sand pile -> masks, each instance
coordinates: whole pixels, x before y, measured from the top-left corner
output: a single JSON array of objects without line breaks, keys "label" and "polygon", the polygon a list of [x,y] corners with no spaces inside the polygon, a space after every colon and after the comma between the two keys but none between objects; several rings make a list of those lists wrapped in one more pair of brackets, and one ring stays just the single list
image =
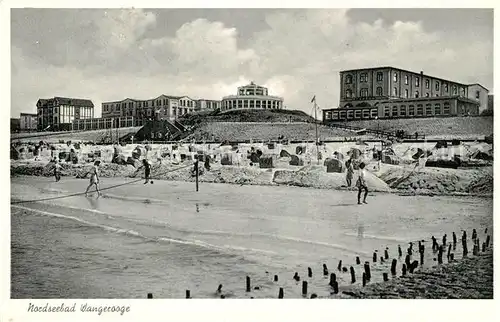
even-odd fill
[{"label": "sand pile", "polygon": [[[273,181],[278,184],[291,185],[295,186],[320,188],[329,189],[339,189],[346,185],[346,173],[327,173],[325,166],[312,165],[308,165],[296,171],[288,170],[275,170]],[[367,176],[366,180],[368,186],[371,191],[386,192],[391,191],[387,184],[367,170]],[[356,172],[353,178],[353,184],[357,179],[357,174]]]},{"label": "sand pile", "polygon": [[459,193],[492,193],[493,189],[493,178],[492,167],[487,167],[475,169],[450,169],[426,167],[417,169],[413,166],[409,166],[403,167],[383,164],[381,170],[375,174],[384,181],[393,189],[404,190],[416,193],[436,193],[440,194]]}]

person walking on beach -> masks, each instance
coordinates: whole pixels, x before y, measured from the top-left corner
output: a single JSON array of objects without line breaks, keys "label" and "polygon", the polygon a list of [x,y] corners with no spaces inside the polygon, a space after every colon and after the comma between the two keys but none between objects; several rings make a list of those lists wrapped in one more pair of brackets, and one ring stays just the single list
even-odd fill
[{"label": "person walking on beach", "polygon": [[352,162],[352,159],[348,159],[345,164],[347,169],[346,179],[347,185],[347,187],[351,187],[352,183],[353,173],[354,175],[354,170]]},{"label": "person walking on beach", "polygon": [[365,165],[362,161],[359,166],[359,174],[358,179],[356,183],[356,185],[358,188],[358,204],[361,204],[361,194],[364,189],[364,194],[363,203],[367,204],[366,200],[368,193],[368,189],[366,183],[366,174]]},{"label": "person walking on beach", "polygon": [[59,160],[55,160],[54,174],[56,181],[56,182],[60,181],[61,175],[61,166],[59,162]]},{"label": "person walking on beach", "polygon": [[143,163],[145,170],[145,180],[144,184],[147,184],[150,178],[151,166],[147,159],[143,159]]},{"label": "person walking on beach", "polygon": [[99,181],[98,168],[100,164],[100,161],[96,161],[95,160],[94,165],[90,171],[91,176],[90,179],[90,183],[86,190],[85,195],[86,196],[88,196],[88,192],[90,188],[94,185],[95,185],[98,196],[100,196],[100,192],[98,187]]}]

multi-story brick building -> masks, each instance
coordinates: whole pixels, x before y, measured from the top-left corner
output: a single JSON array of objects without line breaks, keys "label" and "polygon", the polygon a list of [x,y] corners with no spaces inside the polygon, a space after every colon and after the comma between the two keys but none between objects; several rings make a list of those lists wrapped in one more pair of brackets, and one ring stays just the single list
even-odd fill
[{"label": "multi-story brick building", "polygon": [[55,97],[50,99],[39,99],[37,103],[37,114],[38,118],[37,127],[38,131],[49,129],[54,131],[67,130],[73,130],[73,121],[80,119],[89,119],[94,117],[94,105],[91,100],[85,99],[59,97]]},{"label": "multi-story brick building", "polygon": [[24,113],[20,113],[20,129],[22,132],[26,132],[37,131],[37,127],[38,115],[36,114]]},{"label": "multi-story brick building", "polygon": [[425,117],[438,116],[479,115],[480,100],[469,96],[469,91],[476,91],[476,87],[487,90],[478,84],[468,85],[427,75],[422,72],[418,73],[391,67],[377,67],[375,68],[348,70],[340,72],[340,99],[339,108],[323,110],[323,120],[337,120],[383,118]]}]

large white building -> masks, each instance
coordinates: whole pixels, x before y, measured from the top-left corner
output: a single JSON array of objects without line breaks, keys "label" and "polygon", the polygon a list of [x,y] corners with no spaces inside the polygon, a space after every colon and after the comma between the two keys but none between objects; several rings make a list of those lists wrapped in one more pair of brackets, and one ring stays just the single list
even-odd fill
[{"label": "large white building", "polygon": [[232,95],[223,97],[221,105],[221,111],[223,112],[231,110],[246,109],[283,109],[283,98],[281,97],[268,95],[268,89],[265,87],[257,85],[253,82],[244,86],[238,87],[237,95]]}]

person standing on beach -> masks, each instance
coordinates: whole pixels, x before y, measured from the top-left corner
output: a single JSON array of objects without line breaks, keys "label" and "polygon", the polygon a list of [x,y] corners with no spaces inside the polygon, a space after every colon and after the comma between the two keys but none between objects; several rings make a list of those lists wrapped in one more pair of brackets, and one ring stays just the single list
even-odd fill
[{"label": "person standing on beach", "polygon": [[358,179],[356,183],[356,185],[358,188],[358,204],[361,204],[361,195],[363,190],[364,190],[364,194],[363,203],[367,204],[366,199],[368,194],[368,190],[366,182],[366,174],[365,165],[362,161],[359,166],[359,174]]},{"label": "person standing on beach", "polygon": [[354,170],[352,162],[352,159],[348,159],[345,164],[347,169],[347,173],[346,177],[347,187],[351,187],[352,183],[353,173],[354,175]]},{"label": "person standing on beach", "polygon": [[143,163],[145,170],[145,180],[144,184],[147,184],[150,178],[151,166],[151,164],[146,160],[148,159],[143,159]]},{"label": "person standing on beach", "polygon": [[91,172],[90,183],[86,190],[85,195],[86,196],[88,196],[88,192],[90,188],[94,185],[95,185],[98,196],[100,196],[100,192],[98,187],[99,181],[98,168],[100,164],[100,161],[95,161],[93,166],[90,172],[90,174]]},{"label": "person standing on beach", "polygon": [[59,160],[55,160],[54,174],[56,181],[56,182],[60,181],[61,175],[61,166],[59,162]]}]

